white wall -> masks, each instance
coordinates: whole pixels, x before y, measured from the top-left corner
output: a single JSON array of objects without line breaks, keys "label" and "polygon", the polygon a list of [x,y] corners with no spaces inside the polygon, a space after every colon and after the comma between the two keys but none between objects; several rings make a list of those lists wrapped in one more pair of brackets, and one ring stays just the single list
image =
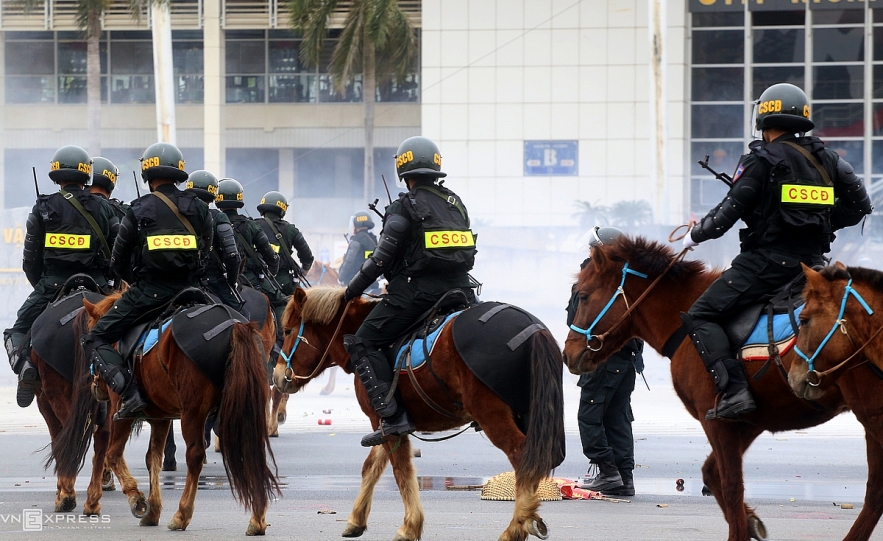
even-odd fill
[{"label": "white wall", "polygon": [[[439,144],[449,185],[463,197],[474,219],[496,226],[524,225],[541,226],[575,225],[575,200],[607,205],[623,200],[647,199],[654,207],[656,222],[679,223],[685,215],[684,117],[685,7],[684,0],[668,0],[667,61],[668,124],[666,188],[660,198],[650,175],[650,75],[647,1],[639,0],[424,0],[422,28],[422,133]],[[579,177],[524,177],[523,140],[574,139],[579,140]]]}]

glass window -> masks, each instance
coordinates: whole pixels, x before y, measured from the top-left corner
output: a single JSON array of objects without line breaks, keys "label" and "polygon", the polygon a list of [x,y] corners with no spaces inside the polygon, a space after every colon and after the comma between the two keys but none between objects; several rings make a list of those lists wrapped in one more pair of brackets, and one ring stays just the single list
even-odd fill
[{"label": "glass window", "polygon": [[757,11],[751,12],[754,27],[763,26],[803,26],[805,23],[805,11],[801,9],[798,11]]},{"label": "glass window", "polygon": [[19,42],[14,41],[6,43],[5,48],[6,75],[53,75],[55,71],[55,46],[53,41],[45,41]]},{"label": "glass window", "polygon": [[741,141],[737,142],[727,141],[729,142],[693,142],[691,146],[691,175],[701,177],[706,176],[711,177],[710,173],[699,166],[697,161],[704,160],[707,155],[709,166],[714,170],[732,175],[735,170],[741,155],[745,152],[744,145]]},{"label": "glass window", "polygon": [[753,36],[753,55],[754,63],[760,64],[771,63],[779,63],[804,62],[805,58],[804,50],[805,38],[804,29],[778,29],[756,30]]},{"label": "glass window", "polygon": [[813,62],[860,62],[864,60],[864,39],[863,28],[814,28],[813,33]]},{"label": "glass window", "polygon": [[[86,42],[80,41],[72,42],[58,42],[58,73],[63,74],[87,74],[87,52],[88,46]],[[107,41],[102,41],[99,45],[100,70],[102,74],[107,74]]]},{"label": "glass window", "polygon": [[873,65],[873,98],[883,98],[883,65]]},{"label": "glass window", "polygon": [[820,137],[863,137],[863,103],[851,103],[817,104],[813,104],[811,117],[816,126],[813,133]]},{"label": "glass window", "polygon": [[841,65],[819,66],[813,68],[813,99],[863,99],[864,66],[858,65],[847,66]]},{"label": "glass window", "polygon": [[692,105],[692,138],[743,138],[743,119],[744,105]]},{"label": "glass window", "polygon": [[204,75],[175,75],[176,93],[176,103],[204,103]]},{"label": "glass window", "polygon": [[355,75],[353,81],[347,83],[343,93],[339,93],[332,87],[332,79],[330,75],[321,74],[318,78],[318,96],[320,102],[360,102],[362,94],[362,80],[361,75]]},{"label": "glass window", "polygon": [[878,174],[883,173],[883,140],[874,140],[872,143],[872,174]]},{"label": "glass window", "polygon": [[309,102],[314,103],[318,101],[317,84],[317,75],[313,74],[301,74],[297,75],[269,75],[269,102],[273,103],[280,102]]},{"label": "glass window", "polygon": [[229,74],[261,74],[265,73],[265,41],[226,41],[226,72]]},{"label": "glass window", "polygon": [[751,99],[757,99],[765,89],[774,84],[783,82],[794,84],[804,89],[804,68],[802,64],[797,66],[777,67],[757,67],[753,69],[753,85]]},{"label": "glass window", "polygon": [[269,73],[289,73],[307,71],[311,71],[301,64],[299,57],[299,42],[291,40],[287,41],[270,41],[268,45]]},{"label": "glass window", "polygon": [[692,68],[692,100],[697,101],[743,101],[744,70],[741,66],[737,68]]},{"label": "glass window", "polygon": [[703,178],[700,182],[700,192],[699,203],[706,208],[710,208],[720,203],[727,195],[729,188],[725,183],[717,179],[711,179]]},{"label": "glass window", "polygon": [[419,75],[415,73],[409,75],[402,81],[393,80],[385,84],[377,86],[377,96],[376,101],[381,102],[414,102],[419,101]]},{"label": "glass window", "polygon": [[[877,26],[873,28],[873,60],[883,60],[883,26]],[[876,12],[880,10],[874,10]]]},{"label": "glass window", "polygon": [[153,56],[152,43],[148,41],[115,41],[112,43],[111,56],[111,70],[113,74],[153,74]]},{"label": "glass window", "polygon": [[51,75],[46,76],[7,76],[5,87],[6,103],[14,104],[35,103],[53,103],[55,100],[55,78]]},{"label": "glass window", "polygon": [[174,74],[203,74],[204,68],[203,43],[194,41],[181,41],[172,43],[173,53]]},{"label": "glass window", "polygon": [[844,160],[851,164],[855,170],[856,174],[860,175],[864,173],[864,142],[855,140],[843,141],[832,140],[825,138],[825,143],[827,148],[835,152]]},{"label": "glass window", "polygon": [[[874,110],[873,119],[873,135],[878,136],[883,135],[883,103],[873,103]],[[883,164],[880,165],[883,167]]]},{"label": "glass window", "polygon": [[261,103],[265,101],[265,80],[264,76],[226,76],[226,103]]},{"label": "glass window", "polygon": [[744,16],[742,12],[720,12],[716,13],[692,13],[692,24],[693,28],[702,27],[739,26],[743,26],[744,22]]},{"label": "glass window", "polygon": [[155,103],[155,98],[153,75],[117,76],[115,75],[111,77],[111,97],[112,103]]},{"label": "glass window", "polygon": [[692,58],[693,64],[721,64],[740,63],[744,61],[744,32],[740,30],[697,30],[692,33]]},{"label": "glass window", "polygon": [[836,10],[812,10],[812,18],[813,24],[862,24],[864,21],[864,9],[838,9]]}]

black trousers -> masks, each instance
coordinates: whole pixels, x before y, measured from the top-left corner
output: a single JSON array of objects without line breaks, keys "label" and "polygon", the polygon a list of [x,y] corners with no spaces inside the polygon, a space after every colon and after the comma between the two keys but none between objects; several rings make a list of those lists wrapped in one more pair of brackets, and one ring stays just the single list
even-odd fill
[{"label": "black trousers", "polygon": [[581,375],[578,385],[582,388],[578,413],[578,423],[584,455],[594,463],[613,461],[624,478],[631,478],[635,464],[632,425],[634,419],[630,402],[630,398],[635,386],[636,372],[631,352],[621,351],[599,365],[595,371]]}]

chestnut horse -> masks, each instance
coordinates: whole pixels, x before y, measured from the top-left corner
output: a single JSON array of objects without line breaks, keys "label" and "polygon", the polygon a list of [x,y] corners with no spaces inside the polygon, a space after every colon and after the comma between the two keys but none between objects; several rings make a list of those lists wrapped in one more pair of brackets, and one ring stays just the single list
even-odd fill
[{"label": "chestnut horse", "polygon": [[[807,282],[804,291],[806,304],[800,315],[801,326],[797,346],[802,354],[813,361],[813,385],[809,385],[807,378],[810,368],[805,358],[798,358],[791,366],[788,379],[798,396],[814,400],[830,392],[839,392],[866,430],[866,445],[869,474],[863,508],[844,541],[864,541],[869,539],[883,512],[883,494],[880,489],[883,482],[883,388],[883,347],[876,335],[883,326],[883,319],[878,315],[883,309],[883,275],[880,271],[857,267],[846,268],[839,264],[817,272],[805,266]],[[843,365],[835,370],[831,369],[845,361]]]},{"label": "chestnut horse", "polygon": [[[523,541],[531,534],[545,539],[548,529],[537,513],[540,504],[535,493],[541,479],[563,460],[563,415],[562,362],[559,348],[548,330],[537,331],[530,339],[531,388],[529,424],[526,435],[518,429],[513,410],[472,373],[457,352],[452,339],[452,324],[448,324],[438,337],[432,353],[433,367],[439,379],[447,388],[447,393],[427,370],[413,371],[419,386],[438,405],[456,418],[445,417],[425,403],[408,377],[401,377],[397,382],[409,415],[419,431],[440,431],[453,429],[476,421],[492,443],[505,452],[516,472],[516,499],[514,517],[499,539],[503,541]],[[337,365],[349,374],[349,357],[338,335],[354,333],[374,306],[374,302],[358,299],[346,304],[343,300],[344,288],[317,288],[305,290],[298,288],[289,302],[284,315],[285,352],[290,352],[290,369],[281,355],[274,373],[274,380],[279,389],[295,393],[330,365]],[[389,443],[371,448],[363,466],[361,487],[342,537],[358,537],[366,530],[373,490],[387,463],[391,462],[394,474],[405,508],[404,522],[397,531],[394,541],[412,541],[421,538],[424,519],[416,476],[412,465],[410,439],[405,437],[395,444]],[[354,384],[359,404],[376,430],[381,420],[371,405],[361,384]],[[307,346],[296,348],[295,343]]]},{"label": "chestnut horse", "polygon": [[[232,327],[231,344],[225,356],[215,362],[226,366],[223,389],[218,389],[183,352],[170,331],[163,333],[159,342],[135,365],[135,376],[144,396],[149,397],[149,404],[144,412],[152,428],[146,460],[150,483],[149,496],[146,501],[122,456],[134,419],[112,423],[106,462],[117,476],[134,515],[146,526],[157,526],[162,508],[162,500],[159,479],[164,445],[172,418],[179,418],[186,447],[187,477],[178,510],[167,527],[172,530],[185,530],[191,521],[197,488],[205,454],[203,435],[206,419],[211,411],[218,410],[218,420],[215,428],[224,442],[221,449],[225,468],[234,497],[252,512],[246,534],[264,535],[267,525],[265,517],[269,500],[280,492],[277,479],[267,462],[268,457],[275,464],[267,433],[266,410],[269,397],[264,355],[259,336],[253,323],[245,324],[237,322]],[[95,404],[93,394],[108,393],[106,385],[98,378],[95,392],[87,385],[79,385],[74,389],[75,405],[65,426],[81,427],[79,434],[90,434],[91,428],[90,404]],[[59,471],[73,476],[83,461],[88,439],[73,433],[67,440],[63,439],[53,452]],[[74,321],[75,328],[84,335],[120,296],[114,294],[95,304],[84,300],[85,310]],[[75,374],[87,373],[90,369],[79,347]],[[109,417],[119,409],[120,397],[110,392]]]},{"label": "chestnut horse", "polygon": [[316,260],[309,270],[306,274],[305,278],[311,286],[328,286],[333,287],[338,285],[339,275],[337,271],[328,264]]},{"label": "chestnut horse", "polygon": [[[701,261],[680,261],[673,263],[675,255],[669,247],[644,239],[624,236],[615,244],[592,248],[590,263],[578,274],[579,302],[574,322],[575,326],[585,329],[594,321],[598,334],[606,334],[601,343],[595,334],[589,342],[586,336],[571,330],[565,343],[564,358],[571,372],[577,374],[594,370],[598,364],[621,349],[631,337],[639,337],[659,353],[681,324],[680,312],[686,312],[694,302],[721,273],[707,270]],[[716,398],[713,382],[691,342],[686,340],[681,342],[671,360],[672,385],[689,413],[701,423],[712,449],[702,468],[703,480],[716,499],[729,526],[728,541],[746,541],[751,537],[762,539],[766,537],[766,529],[756,513],[744,503],[743,455],[754,440],[765,430],[773,432],[805,428],[823,423],[846,410],[842,397],[836,391],[813,404],[796,397],[783,377],[774,369],[758,379],[753,378],[760,368],[756,363],[745,365],[758,410],[744,417],[744,422],[705,419],[705,411],[714,408]],[[790,351],[781,357],[786,369],[796,360],[796,353]],[[640,303],[634,303],[646,291],[646,295]],[[650,285],[660,276],[660,280],[649,290]],[[627,305],[633,308],[626,317]]]}]

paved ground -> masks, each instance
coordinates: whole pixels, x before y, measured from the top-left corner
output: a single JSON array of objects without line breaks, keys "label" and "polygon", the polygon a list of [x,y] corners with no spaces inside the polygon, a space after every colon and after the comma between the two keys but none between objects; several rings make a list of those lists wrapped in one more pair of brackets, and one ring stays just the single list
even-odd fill
[{"label": "paved ground", "polygon": [[[649,393],[640,380],[634,395],[636,454],[640,466],[634,474],[638,495],[629,503],[570,501],[544,503],[541,512],[549,526],[552,540],[638,540],[725,539],[727,527],[713,498],[701,496],[700,466],[710,449],[696,421],[687,416],[668,382],[667,361],[652,356],[648,361]],[[0,446],[4,457],[0,464],[0,536],[21,539],[242,539],[249,515],[234,503],[229,491],[219,455],[209,452],[193,521],[186,533],[138,526],[120,492],[106,493],[102,502],[104,515],[98,524],[76,523],[79,509],[68,515],[52,515],[55,483],[50,473],[40,468],[49,436],[35,406],[22,411],[15,406],[13,388],[0,388]],[[845,415],[812,430],[761,436],[746,456],[746,490],[749,503],[756,507],[774,540],[843,539],[861,507],[866,475],[863,431],[853,417]],[[340,378],[332,396],[319,396],[321,380],[290,400],[289,419],[273,442],[285,495],[270,507],[268,537],[309,541],[338,539],[358,488],[360,467],[366,452],[357,443],[367,426],[352,397],[352,379]],[[414,459],[421,479],[421,497],[426,515],[425,540],[495,540],[511,516],[512,502],[482,502],[477,492],[444,490],[445,484],[479,484],[491,476],[511,469],[501,452],[488,443],[482,434],[468,433],[451,441],[433,444],[418,442],[422,457]],[[402,505],[389,472],[378,486],[368,531],[363,540],[391,540],[403,516]],[[578,396],[570,376],[566,375],[568,458],[555,474],[573,478],[585,472],[586,462],[580,452],[575,417]],[[164,512],[161,525],[171,519],[185,479],[181,471],[163,475]],[[127,457],[134,474],[146,489],[146,472],[142,458],[148,438],[143,435],[131,443]],[[44,529],[40,532],[25,532],[20,521],[24,509],[43,513]],[[686,479],[684,492],[675,491],[675,479]],[[841,509],[840,503],[855,503],[853,510]],[[85,476],[81,476],[77,491],[85,490]],[[318,425],[319,418],[332,420],[332,425]],[[872,539],[883,541],[883,529]]]}]

